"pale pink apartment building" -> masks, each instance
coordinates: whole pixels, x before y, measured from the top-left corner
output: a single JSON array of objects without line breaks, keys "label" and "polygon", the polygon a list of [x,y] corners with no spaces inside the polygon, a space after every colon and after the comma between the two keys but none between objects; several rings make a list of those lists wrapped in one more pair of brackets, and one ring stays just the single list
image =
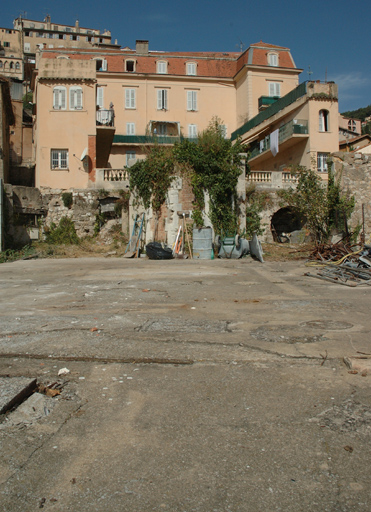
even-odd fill
[{"label": "pale pink apartment building", "polygon": [[[262,43],[253,44],[245,52],[200,52],[194,53],[149,51],[148,41],[137,41],[135,49],[43,49],[38,53],[33,85],[36,110],[34,125],[34,153],[36,164],[36,186],[65,189],[76,188],[120,188],[126,170],[138,159],[145,157],[144,146],[156,143],[171,144],[183,137],[196,138],[198,133],[206,128],[213,117],[218,117],[222,122],[225,136],[234,138],[238,133],[252,148],[259,147],[258,159],[250,159],[251,170],[275,172],[294,164],[312,165],[313,161],[325,162],[325,156],[338,149],[337,87],[333,84],[299,84],[301,69],[297,68],[288,48]],[[272,131],[281,130],[284,125],[289,128],[279,142],[278,159],[263,144]],[[323,162],[320,172],[327,170]]]}]

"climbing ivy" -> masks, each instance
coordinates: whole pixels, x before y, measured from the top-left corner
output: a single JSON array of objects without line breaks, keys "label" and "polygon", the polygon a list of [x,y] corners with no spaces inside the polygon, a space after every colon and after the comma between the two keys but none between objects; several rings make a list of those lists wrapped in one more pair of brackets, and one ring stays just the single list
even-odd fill
[{"label": "climbing ivy", "polygon": [[241,171],[241,154],[245,149],[239,139],[233,144],[231,140],[224,138],[221,121],[217,118],[213,118],[207,129],[199,134],[197,141],[184,140],[174,146],[174,155],[177,162],[184,165],[189,177],[195,197],[193,215],[194,222],[198,227],[203,225],[202,213],[205,207],[204,200],[204,192],[208,192],[210,199],[210,219],[216,233],[232,233],[237,231],[238,223],[237,184]]},{"label": "climbing ivy", "polygon": [[165,202],[168,190],[174,178],[174,165],[175,163],[172,148],[156,144],[147,150],[146,159],[137,161],[130,169],[129,187],[134,199],[134,205],[142,204],[147,210],[151,205],[156,214],[159,214],[162,204]]},{"label": "climbing ivy", "polygon": [[218,118],[213,118],[206,130],[199,134],[196,140],[183,139],[172,148],[161,146],[157,144],[147,150],[146,159],[137,162],[130,168],[130,190],[133,194],[135,206],[141,204],[146,208],[152,207],[156,214],[159,215],[161,207],[165,202],[168,190],[176,176],[180,175],[189,180],[193,189],[194,197],[194,206],[192,215],[195,225],[203,226],[203,218],[202,214],[205,208],[204,193],[208,191],[210,199],[210,219],[216,233],[237,231],[238,221],[237,186],[238,178],[241,173],[241,154],[245,150],[239,139],[234,143],[224,137],[221,123]]}]

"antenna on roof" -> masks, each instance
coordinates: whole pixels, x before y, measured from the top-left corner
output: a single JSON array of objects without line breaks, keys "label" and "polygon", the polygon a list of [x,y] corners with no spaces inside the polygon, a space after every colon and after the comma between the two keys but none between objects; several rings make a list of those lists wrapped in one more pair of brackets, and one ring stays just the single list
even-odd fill
[{"label": "antenna on roof", "polygon": [[311,76],[313,73],[311,70],[310,66],[308,66],[308,73],[307,71],[309,79],[310,81]]},{"label": "antenna on roof", "polygon": [[243,51],[243,47],[244,49],[245,45],[240,38],[239,44],[236,45],[236,47],[239,47],[241,54]]}]

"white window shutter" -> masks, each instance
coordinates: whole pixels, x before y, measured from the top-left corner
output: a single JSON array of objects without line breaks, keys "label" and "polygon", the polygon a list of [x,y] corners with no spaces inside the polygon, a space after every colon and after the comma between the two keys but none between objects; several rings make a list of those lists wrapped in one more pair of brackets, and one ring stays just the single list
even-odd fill
[{"label": "white window shutter", "polygon": [[53,94],[53,108],[55,109],[59,108],[59,90],[55,88],[54,87]]},{"label": "white window shutter", "polygon": [[75,108],[80,109],[82,109],[82,90],[83,89],[79,88],[75,90]]},{"label": "white window shutter", "polygon": [[168,91],[166,90],[167,89],[163,90],[163,108],[166,110],[168,110],[168,94],[167,96]]},{"label": "white window shutter", "polygon": [[60,89],[60,107],[63,111],[64,110],[66,109],[66,89],[62,88],[64,89]]},{"label": "white window shutter", "polygon": [[190,111],[192,110],[192,91],[187,91],[187,110]]},{"label": "white window shutter", "polygon": [[160,90],[157,90],[157,109],[160,110],[162,109],[162,90],[158,89]]},{"label": "white window shutter", "polygon": [[125,108],[130,109],[136,108],[135,93],[135,89],[125,89]]},{"label": "white window shutter", "polygon": [[107,71],[107,60],[103,59],[102,60],[102,71]]},{"label": "white window shutter", "polygon": [[97,106],[101,107],[99,108],[104,108],[104,91],[103,87],[97,87]]}]

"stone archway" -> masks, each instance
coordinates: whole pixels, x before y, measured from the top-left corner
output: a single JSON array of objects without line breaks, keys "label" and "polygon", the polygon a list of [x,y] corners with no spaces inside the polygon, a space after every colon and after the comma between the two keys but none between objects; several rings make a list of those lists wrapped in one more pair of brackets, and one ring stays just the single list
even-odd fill
[{"label": "stone archway", "polygon": [[283,207],[274,213],[271,219],[271,230],[274,241],[281,241],[280,238],[283,233],[291,233],[295,231],[301,230],[304,224],[303,219],[300,219],[294,211],[289,207]]}]

